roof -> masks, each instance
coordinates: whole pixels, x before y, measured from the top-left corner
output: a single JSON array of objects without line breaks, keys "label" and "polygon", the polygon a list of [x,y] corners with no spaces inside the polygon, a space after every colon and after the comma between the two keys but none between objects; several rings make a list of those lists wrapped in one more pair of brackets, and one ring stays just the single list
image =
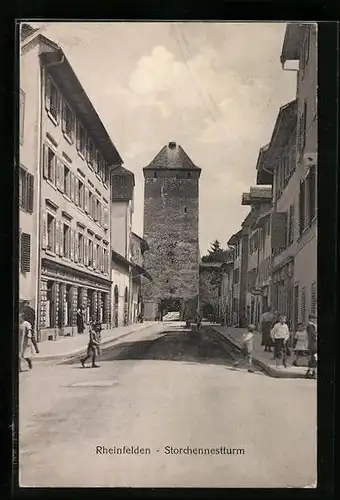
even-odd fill
[{"label": "roof", "polygon": [[143,249],[143,251],[149,250],[149,247],[147,241],[143,238],[134,232],[131,232],[131,236],[136,239],[140,242],[141,246]]},{"label": "roof", "polygon": [[133,178],[133,185],[135,185],[135,178],[134,173],[127,169],[121,165],[118,166],[118,167],[114,169],[113,174],[114,175],[124,175],[129,176]]},{"label": "roof", "polygon": [[134,271],[132,274],[132,278],[135,278],[139,276],[144,276],[150,280],[152,280],[152,278],[148,272],[143,268],[137,264],[134,263],[129,260],[128,259],[117,252],[113,250],[112,251],[112,260],[118,261],[120,263],[126,266],[127,267],[131,266],[132,267],[132,271]]},{"label": "roof", "polygon": [[288,144],[291,138],[291,135],[297,123],[297,99],[295,99],[280,108],[273,131],[266,159],[266,169],[270,170],[275,167],[277,160],[282,157],[281,152]]},{"label": "roof", "polygon": [[235,245],[240,238],[241,238],[242,234],[242,230],[239,230],[239,231],[231,236],[227,243],[229,245]]},{"label": "roof", "polygon": [[259,215],[259,216],[255,224],[255,228],[257,228],[263,225],[263,224],[266,220],[267,219],[271,216],[272,212],[271,210]]},{"label": "roof", "polygon": [[201,171],[201,169],[194,164],[182,147],[174,142],[169,142],[168,145],[165,145],[148,166],[144,167],[143,171],[144,170],[157,169],[192,170]]},{"label": "roof", "polygon": [[56,84],[78,116],[83,126],[90,135],[111,167],[123,163],[123,161],[118,152],[111,139],[98,114],[82,86],[66,56],[61,48],[43,35],[39,34],[38,36],[40,40],[49,45],[52,50],[40,53],[41,65],[48,67],[48,70]]},{"label": "roof", "polygon": [[36,28],[33,28],[29,25],[25,23],[24,23],[22,24],[21,25],[20,36],[20,40],[23,41],[38,31],[40,31]]},{"label": "roof", "polygon": [[281,64],[283,64],[288,60],[295,60],[299,59],[300,54],[300,50],[302,46],[304,38],[307,25],[302,23],[288,23],[286,29],[283,44],[282,50],[280,58]]}]

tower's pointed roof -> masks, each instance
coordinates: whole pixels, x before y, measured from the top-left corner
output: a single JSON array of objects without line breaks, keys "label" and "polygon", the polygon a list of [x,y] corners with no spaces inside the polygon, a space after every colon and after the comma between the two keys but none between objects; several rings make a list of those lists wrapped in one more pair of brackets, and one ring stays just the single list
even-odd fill
[{"label": "tower's pointed roof", "polygon": [[201,169],[194,164],[182,147],[174,142],[170,142],[166,145],[165,145],[148,166],[144,167],[143,171],[144,170],[166,169],[183,170],[194,170],[201,171]]}]

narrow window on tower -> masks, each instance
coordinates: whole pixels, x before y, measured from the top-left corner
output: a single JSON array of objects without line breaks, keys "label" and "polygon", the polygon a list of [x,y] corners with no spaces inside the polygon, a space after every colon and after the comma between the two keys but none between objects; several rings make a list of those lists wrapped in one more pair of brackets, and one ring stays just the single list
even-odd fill
[{"label": "narrow window on tower", "polygon": [[157,178],[157,172],[154,172],[153,175],[154,178]]},{"label": "narrow window on tower", "polygon": [[187,214],[187,207],[184,207],[184,213]]},{"label": "narrow window on tower", "polygon": [[187,174],[187,178],[191,178],[191,172],[188,172]]}]

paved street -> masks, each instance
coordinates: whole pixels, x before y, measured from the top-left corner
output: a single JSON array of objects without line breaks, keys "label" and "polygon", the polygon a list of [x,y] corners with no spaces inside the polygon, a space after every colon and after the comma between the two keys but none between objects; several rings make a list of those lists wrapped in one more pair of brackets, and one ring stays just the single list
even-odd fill
[{"label": "paved street", "polygon": [[[20,486],[104,486],[157,487],[176,486],[237,487],[300,487],[311,485],[316,478],[316,381],[300,379],[273,379],[260,372],[248,373],[245,366],[234,369],[226,347],[218,342],[211,331],[206,326],[202,345],[196,332],[185,331],[179,323],[172,322],[164,332],[147,330],[133,333],[103,350],[99,369],[81,368],[79,363],[56,364],[52,362],[37,362],[32,371],[20,374]],[[111,448],[138,446],[145,449],[145,454],[96,454],[96,446]],[[234,454],[175,454],[178,448],[194,448],[235,449]],[[173,447],[173,454],[166,454],[168,447]]]}]

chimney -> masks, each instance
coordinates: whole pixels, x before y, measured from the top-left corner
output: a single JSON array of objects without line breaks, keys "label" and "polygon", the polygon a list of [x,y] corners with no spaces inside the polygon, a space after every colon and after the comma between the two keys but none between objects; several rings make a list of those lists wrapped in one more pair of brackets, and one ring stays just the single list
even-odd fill
[{"label": "chimney", "polygon": [[175,149],[176,147],[176,142],[169,142],[168,147],[171,149]]}]

